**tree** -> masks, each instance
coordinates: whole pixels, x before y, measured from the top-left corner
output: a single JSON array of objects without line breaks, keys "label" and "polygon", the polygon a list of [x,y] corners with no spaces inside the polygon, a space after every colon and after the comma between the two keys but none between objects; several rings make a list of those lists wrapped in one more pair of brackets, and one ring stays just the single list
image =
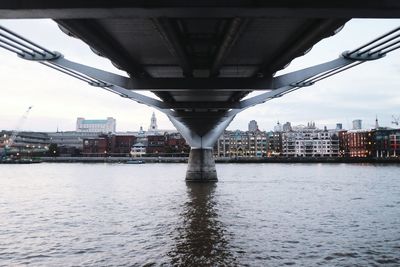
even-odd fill
[{"label": "tree", "polygon": [[57,144],[52,143],[52,144],[49,145],[48,154],[48,156],[55,157],[59,155],[59,149]]}]

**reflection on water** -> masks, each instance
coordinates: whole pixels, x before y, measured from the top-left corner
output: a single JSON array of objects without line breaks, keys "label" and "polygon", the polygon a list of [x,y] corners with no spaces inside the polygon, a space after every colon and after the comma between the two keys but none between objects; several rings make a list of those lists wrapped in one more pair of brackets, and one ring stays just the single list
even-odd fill
[{"label": "reflection on water", "polygon": [[400,165],[308,164],[228,164],[218,165],[220,182],[216,184],[185,184],[183,179],[186,169],[185,164],[152,164],[136,165],[114,164],[43,164],[32,166],[15,165],[11,166],[0,165],[0,266],[217,266],[400,266],[400,208]]},{"label": "reflection on water", "polygon": [[228,248],[230,235],[227,231],[225,226],[219,219],[218,208],[214,196],[215,190],[218,184],[198,183],[187,183],[187,190],[188,200],[184,204],[183,209],[180,215],[181,223],[176,229],[177,235],[174,240],[175,246],[172,251],[168,254],[171,258],[171,264],[181,266],[216,266],[236,266],[237,264],[233,256]]}]

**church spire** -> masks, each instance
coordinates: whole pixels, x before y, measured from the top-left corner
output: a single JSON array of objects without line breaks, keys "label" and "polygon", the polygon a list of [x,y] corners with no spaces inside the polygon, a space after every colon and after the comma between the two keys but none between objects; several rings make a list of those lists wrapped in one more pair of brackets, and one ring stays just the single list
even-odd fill
[{"label": "church spire", "polygon": [[150,128],[149,126],[149,131],[150,131],[154,132],[158,130],[157,124],[157,120],[154,111],[151,118]]},{"label": "church spire", "polygon": [[378,119],[376,115],[375,125],[375,129],[378,129],[379,127]]}]

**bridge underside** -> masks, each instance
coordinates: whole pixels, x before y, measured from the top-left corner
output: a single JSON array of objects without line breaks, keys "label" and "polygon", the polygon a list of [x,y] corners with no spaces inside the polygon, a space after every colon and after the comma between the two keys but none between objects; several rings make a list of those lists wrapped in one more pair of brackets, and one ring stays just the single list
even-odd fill
[{"label": "bridge underside", "polygon": [[[352,17],[399,17],[400,5],[399,1],[386,1],[378,4],[374,1],[364,1],[360,8],[359,1],[346,1],[346,5],[333,1],[297,1],[295,5],[282,1],[129,1],[86,1],[77,4],[70,1],[4,1],[0,2],[0,18],[52,18],[66,34],[80,39],[89,45],[95,53],[111,60],[114,65],[127,73],[127,77],[119,77],[107,73],[88,70],[81,66],[76,66],[61,58],[51,58],[53,64],[82,73],[96,80],[93,84],[137,101],[154,107],[165,113],[192,147],[188,172],[188,180],[217,180],[211,150],[215,142],[237,113],[247,108],[307,85],[306,79],[319,73],[351,64],[355,60],[348,57],[321,68],[314,69],[309,73],[296,73],[292,76],[274,77],[275,73],[289,64],[293,59],[306,53],[319,41],[334,34]],[[268,90],[263,98],[242,99],[254,90]],[[134,92],[141,90],[150,90],[161,100],[149,99]]]},{"label": "bridge underside", "polygon": [[348,20],[346,19],[292,18],[279,18],[259,17],[252,18],[228,17],[198,18],[194,17],[186,18],[177,17],[113,18],[105,18],[88,19],[56,19],[56,21],[66,33],[79,38],[89,44],[94,51],[110,59],[117,67],[126,71],[131,79],[135,80],[136,85],[134,90],[150,90],[165,103],[170,104],[175,112],[174,118],[182,123],[198,136],[204,136],[225,119],[230,103],[236,103],[254,90],[248,81],[243,81],[239,88],[229,88],[230,84],[224,82],[230,78],[250,78],[255,84],[260,79],[272,78],[273,74],[284,67],[293,59],[302,55],[316,43],[323,38],[330,36]]},{"label": "bridge underside", "polygon": [[[190,181],[216,181],[217,177],[211,151],[216,140],[231,121],[229,103],[236,103],[252,91],[252,87],[230,88],[228,84],[221,83],[223,87],[213,85],[212,80],[218,83],[220,78],[251,78],[256,81],[260,78],[271,78],[275,72],[281,69],[293,59],[301,55],[321,39],[331,35],[346,22],[347,18],[322,19],[318,18],[230,17],[180,17],[178,11],[176,15],[126,18],[55,19],[65,32],[81,39],[87,43],[96,51],[112,60],[116,66],[128,72],[128,75],[139,83],[148,81],[155,83],[154,88],[142,88],[149,89],[165,103],[172,104],[174,115],[169,118],[192,147],[186,179]],[[172,79],[168,84],[157,81],[160,78]],[[185,84],[176,89],[178,80],[184,80]],[[203,82],[203,88],[196,88],[199,79]]]}]

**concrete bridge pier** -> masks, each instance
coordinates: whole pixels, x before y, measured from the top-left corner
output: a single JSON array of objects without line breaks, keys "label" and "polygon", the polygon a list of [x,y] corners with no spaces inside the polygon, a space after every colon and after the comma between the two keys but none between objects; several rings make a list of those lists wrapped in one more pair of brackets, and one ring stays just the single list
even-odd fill
[{"label": "concrete bridge pier", "polygon": [[191,147],[188,163],[186,178],[186,182],[217,182],[218,180],[213,152],[213,146],[235,116],[235,114],[231,114],[227,112],[218,115],[213,121],[212,119],[206,120],[196,120],[196,118],[186,117],[181,118],[177,117],[168,116],[170,120],[186,140]]},{"label": "concrete bridge pier", "polygon": [[214,158],[213,157],[213,148],[192,148],[190,152],[187,171],[186,176],[186,181],[191,182],[214,182],[218,181]]}]

